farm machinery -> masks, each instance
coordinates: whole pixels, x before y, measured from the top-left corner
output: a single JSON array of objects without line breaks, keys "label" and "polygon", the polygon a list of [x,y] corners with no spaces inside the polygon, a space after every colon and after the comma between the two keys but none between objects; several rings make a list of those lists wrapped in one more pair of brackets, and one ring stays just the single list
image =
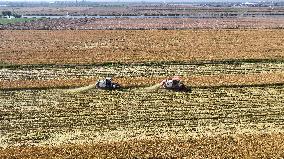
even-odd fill
[{"label": "farm machinery", "polygon": [[113,83],[111,78],[107,77],[107,78],[100,80],[99,80],[94,84],[93,84],[83,87],[72,89],[67,90],[64,92],[69,93],[76,93],[85,92],[91,89],[98,88],[96,89],[112,90],[119,89],[120,87],[120,85],[116,83]]},{"label": "farm machinery", "polygon": [[[117,83],[112,82],[112,78],[108,77],[107,78],[99,80],[94,84],[87,86],[74,89],[68,90],[65,92],[74,93],[84,92],[94,88],[98,89],[109,90],[116,90],[121,88],[121,86]],[[191,91],[191,88],[185,86],[181,81],[179,77],[172,77],[174,78],[169,78],[165,80],[164,80],[160,83],[150,87],[146,88],[146,90],[154,90],[162,88],[168,90],[178,91],[182,91],[186,92]]]},{"label": "farm machinery", "polygon": [[[185,86],[182,82],[179,77],[175,76],[173,78],[169,78],[164,80],[159,84],[158,83],[158,87],[163,88],[168,90],[179,91],[191,91],[191,88]],[[97,81],[96,86],[96,88],[101,89],[112,90],[121,88],[121,86],[117,83],[113,83],[111,78],[109,77],[106,78],[102,80]],[[151,87],[149,88],[151,89],[157,89],[156,85]]]},{"label": "farm machinery", "polygon": [[179,91],[191,91],[191,88],[185,86],[182,82],[179,77],[175,76],[173,78],[169,78],[162,81],[160,84],[162,87],[163,88],[168,90]]},{"label": "farm machinery", "polygon": [[119,89],[121,86],[117,83],[112,82],[112,79],[109,77],[106,78],[101,80],[98,80],[96,84],[96,88],[100,89],[104,89],[109,90]]}]

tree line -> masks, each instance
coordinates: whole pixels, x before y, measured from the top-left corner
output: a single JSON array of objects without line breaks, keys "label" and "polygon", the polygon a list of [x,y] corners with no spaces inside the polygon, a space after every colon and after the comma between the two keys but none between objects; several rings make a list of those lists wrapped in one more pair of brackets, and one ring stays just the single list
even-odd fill
[{"label": "tree line", "polygon": [[9,17],[14,16],[16,18],[21,18],[21,15],[14,13],[13,13],[10,11],[2,11],[2,16],[5,16],[3,17],[8,16]]}]

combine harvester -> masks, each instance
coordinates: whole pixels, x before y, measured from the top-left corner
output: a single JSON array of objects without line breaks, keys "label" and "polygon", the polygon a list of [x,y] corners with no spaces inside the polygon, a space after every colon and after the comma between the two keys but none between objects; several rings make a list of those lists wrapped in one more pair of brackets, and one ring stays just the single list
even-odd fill
[{"label": "combine harvester", "polygon": [[[175,76],[173,78],[169,78],[164,80],[160,83],[150,87],[145,88],[144,90],[148,91],[160,89],[164,89],[168,90],[184,92],[190,92],[191,90],[191,88],[190,87],[186,87],[182,82],[179,77]],[[112,82],[112,79],[109,77],[106,78],[101,80],[99,80],[95,83],[97,84],[92,84],[88,86],[78,88],[74,89],[67,90],[66,93],[78,93],[87,91],[91,89],[95,89],[112,90],[116,90],[121,88],[121,86],[117,83]]]},{"label": "combine harvester", "polygon": [[162,88],[175,91],[188,91],[188,89],[182,82],[179,77],[175,76],[172,78],[170,78],[162,81],[160,84],[162,87]]},{"label": "combine harvester", "polygon": [[109,77],[106,78],[101,80],[99,80],[95,83],[97,84],[92,84],[88,86],[78,88],[74,89],[67,90],[66,93],[78,93],[87,91],[91,89],[98,88],[96,89],[111,90],[115,90],[121,88],[119,84],[117,83],[112,82],[112,79]]},{"label": "combine harvester", "polygon": [[186,87],[182,82],[178,76],[174,76],[173,78],[169,78],[164,80],[160,83],[150,87],[147,87],[146,90],[156,90],[161,88],[163,89],[175,91],[186,92],[191,92],[191,87]]},{"label": "combine harvester", "polygon": [[112,79],[109,77],[106,78],[102,80],[97,81],[96,86],[96,88],[100,89],[113,90],[121,88],[119,84],[117,83],[112,82]]}]

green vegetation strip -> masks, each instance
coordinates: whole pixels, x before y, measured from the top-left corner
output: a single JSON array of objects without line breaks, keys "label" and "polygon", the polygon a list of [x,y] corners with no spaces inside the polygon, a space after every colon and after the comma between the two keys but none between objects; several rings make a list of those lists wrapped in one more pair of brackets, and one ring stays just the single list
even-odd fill
[{"label": "green vegetation strip", "polygon": [[20,22],[28,22],[37,20],[37,18],[14,18],[12,19],[0,18],[0,24],[4,25],[7,24],[12,24]]}]

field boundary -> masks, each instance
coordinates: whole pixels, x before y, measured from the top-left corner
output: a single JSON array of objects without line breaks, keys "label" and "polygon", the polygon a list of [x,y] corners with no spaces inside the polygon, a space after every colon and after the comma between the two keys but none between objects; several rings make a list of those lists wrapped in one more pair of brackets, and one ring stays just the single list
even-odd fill
[{"label": "field boundary", "polygon": [[208,60],[188,61],[168,61],[150,62],[134,63],[110,62],[99,63],[81,64],[32,64],[10,64],[6,63],[0,64],[0,69],[9,68],[15,68],[13,69],[22,68],[42,68],[47,67],[54,68],[52,67],[71,68],[91,66],[153,66],[174,65],[197,65],[218,64],[230,64],[235,65],[245,63],[284,63],[284,58],[282,59],[236,59],[216,60]]}]

